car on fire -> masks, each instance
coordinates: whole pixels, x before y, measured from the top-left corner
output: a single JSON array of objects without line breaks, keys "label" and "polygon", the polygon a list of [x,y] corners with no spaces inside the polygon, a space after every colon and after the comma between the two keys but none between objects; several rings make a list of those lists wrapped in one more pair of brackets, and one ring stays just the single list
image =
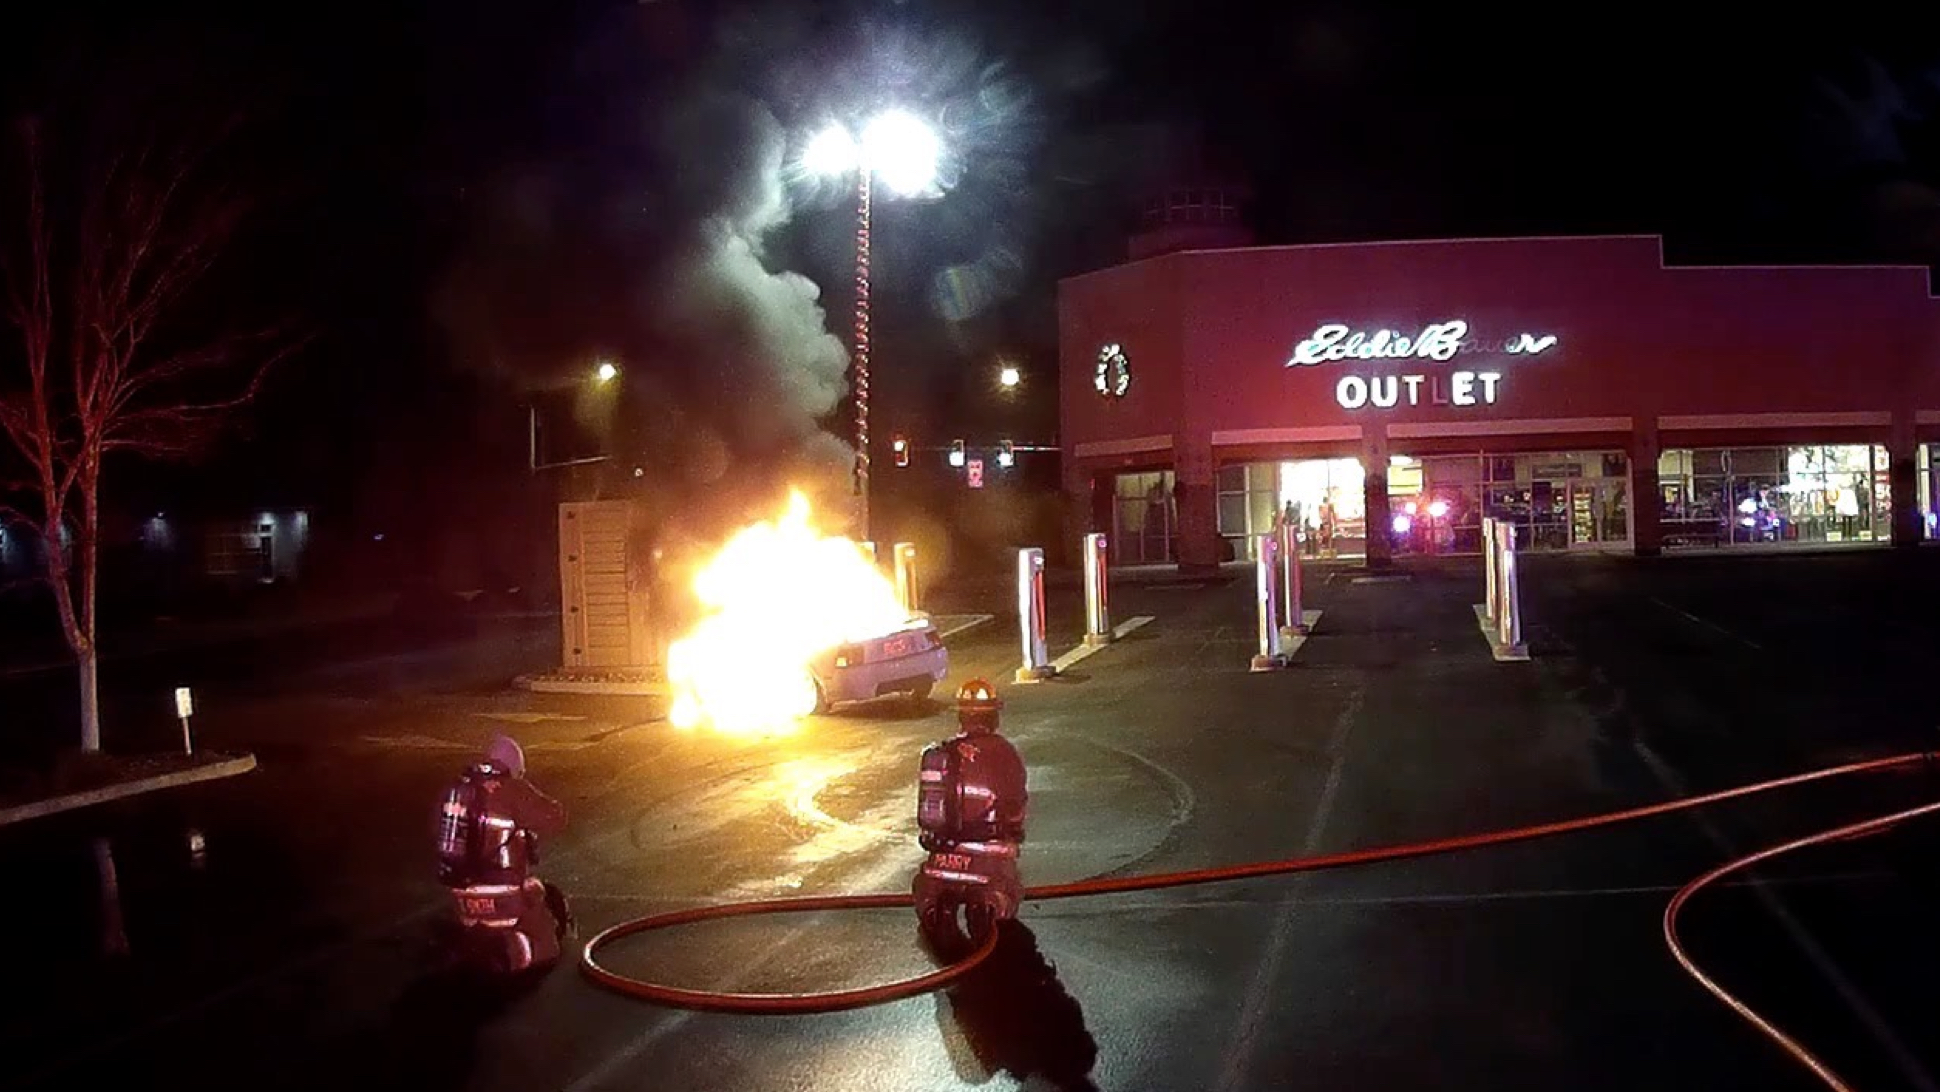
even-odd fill
[{"label": "car on fire", "polygon": [[811,661],[810,672],[815,688],[815,712],[823,713],[838,705],[900,694],[920,703],[948,674],[948,653],[931,618],[919,613],[898,629],[881,636],[836,646]]}]

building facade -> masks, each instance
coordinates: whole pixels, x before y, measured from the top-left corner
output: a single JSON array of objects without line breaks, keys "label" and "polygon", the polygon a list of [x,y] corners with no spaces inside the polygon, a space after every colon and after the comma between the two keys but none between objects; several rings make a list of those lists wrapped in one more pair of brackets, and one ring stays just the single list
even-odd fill
[{"label": "building facade", "polygon": [[1915,543],[1934,535],[1934,462],[1940,459],[1940,304],[1919,267],[1667,267],[1658,237],[1593,237],[1210,249],[1166,253],[1063,281],[1059,297],[1064,492],[1071,529],[1107,531],[1117,561],[1204,567],[1249,554],[1251,539],[1286,517],[1300,522],[1308,553],[1342,557],[1477,551],[1483,516],[1515,522],[1524,549],[1656,551],[1694,546]]}]

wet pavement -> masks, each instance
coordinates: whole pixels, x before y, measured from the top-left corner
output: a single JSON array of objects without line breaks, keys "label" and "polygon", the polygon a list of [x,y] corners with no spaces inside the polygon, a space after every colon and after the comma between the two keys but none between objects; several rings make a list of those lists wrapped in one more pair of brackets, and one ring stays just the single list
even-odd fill
[{"label": "wet pavement", "polygon": [[[671,729],[651,700],[525,695],[502,684],[550,655],[547,633],[510,625],[277,674],[271,661],[219,677],[199,693],[207,745],[255,748],[263,769],[233,780],[0,832],[20,896],[6,910],[26,1011],[0,1026],[7,1087],[103,1087],[110,1081],[213,1088],[712,1089],[1193,1088],[1804,1089],[1812,1082],[1677,970],[1661,941],[1661,908],[1678,884],[1734,852],[1940,795],[1940,780],[1923,773],[1882,776],[1556,841],[1354,871],[1029,906],[994,963],[948,993],[840,1015],[756,1019],[662,1011],[601,992],[567,968],[511,995],[457,988],[435,972],[441,892],[431,880],[429,811],[438,789],[495,730],[526,740],[535,778],[573,808],[573,829],[546,848],[542,870],[568,891],[587,931],[631,916],[724,899],[905,888],[918,853],[910,833],[915,753],[949,725],[942,710],[894,702],[835,714],[767,746]],[[1472,622],[1480,563],[1421,564],[1404,583],[1352,584],[1349,572],[1312,571],[1308,597],[1326,616],[1290,671],[1251,675],[1247,576],[1120,585],[1114,613],[1156,620],[1051,684],[1006,690],[1009,729],[1032,767],[1031,883],[1283,857],[1569,816],[1936,741],[1926,693],[1940,638],[1921,612],[1940,590],[1940,555],[1875,553],[1803,558],[1524,558],[1532,664],[1494,664]],[[1912,827],[1887,837],[1804,853],[1698,898],[1683,926],[1698,959],[1866,1089],[1936,1088],[1934,972],[1932,831]],[[716,923],[620,946],[612,962],[690,986],[787,990],[857,985],[928,968],[905,911]],[[1009,677],[1015,633],[1004,617],[952,641],[955,673]],[[939,607],[1002,611],[1002,595],[960,588]],[[1051,605],[1069,648],[1079,612],[1061,589]]]}]

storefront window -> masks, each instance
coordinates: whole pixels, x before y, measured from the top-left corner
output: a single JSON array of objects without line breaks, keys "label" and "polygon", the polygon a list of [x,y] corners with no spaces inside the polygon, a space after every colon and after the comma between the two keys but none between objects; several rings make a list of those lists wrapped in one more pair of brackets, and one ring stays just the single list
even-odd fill
[{"label": "storefront window", "polygon": [[1174,472],[1167,470],[1120,474],[1116,476],[1112,552],[1113,562],[1121,564],[1155,564],[1175,561],[1176,501],[1174,495]]},{"label": "storefront window", "polygon": [[1393,500],[1397,551],[1422,553],[1481,552],[1481,519],[1488,517],[1518,525],[1520,545],[1526,548],[1559,549],[1621,545],[1629,542],[1627,458],[1622,452],[1561,453],[1517,455],[1426,456],[1420,462],[1422,472],[1418,489]]},{"label": "storefront window", "polygon": [[1663,501],[1663,541],[1666,546],[1694,545],[1877,542],[1890,532],[1890,494],[1883,447],[1851,444],[1790,447],[1680,450],[1662,452],[1658,465]]},{"label": "storefront window", "polygon": [[1279,464],[1279,499],[1282,512],[1290,507],[1303,529],[1303,549],[1309,557],[1365,557],[1367,529],[1365,515],[1364,472],[1358,459],[1350,458],[1291,460]]},{"label": "storefront window", "polygon": [[1232,557],[1251,560],[1257,535],[1273,532],[1280,509],[1280,464],[1266,462],[1223,466],[1218,471],[1217,521],[1220,534],[1229,540]]}]

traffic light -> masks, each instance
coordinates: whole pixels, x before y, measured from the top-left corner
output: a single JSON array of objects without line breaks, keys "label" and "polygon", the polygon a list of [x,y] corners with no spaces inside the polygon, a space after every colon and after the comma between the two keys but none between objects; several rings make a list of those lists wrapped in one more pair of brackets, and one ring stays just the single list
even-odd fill
[{"label": "traffic light", "polygon": [[952,442],[949,457],[949,463],[952,467],[961,468],[966,465],[966,451],[965,440],[955,438]]},{"label": "traffic light", "polygon": [[901,433],[892,437],[891,445],[893,454],[894,465],[899,468],[908,467],[910,462],[910,452],[908,440]]},{"label": "traffic light", "polygon": [[1014,466],[1015,461],[1014,446],[1011,440],[1004,440],[1000,444],[997,460],[998,464],[1001,468],[1008,469]]}]

